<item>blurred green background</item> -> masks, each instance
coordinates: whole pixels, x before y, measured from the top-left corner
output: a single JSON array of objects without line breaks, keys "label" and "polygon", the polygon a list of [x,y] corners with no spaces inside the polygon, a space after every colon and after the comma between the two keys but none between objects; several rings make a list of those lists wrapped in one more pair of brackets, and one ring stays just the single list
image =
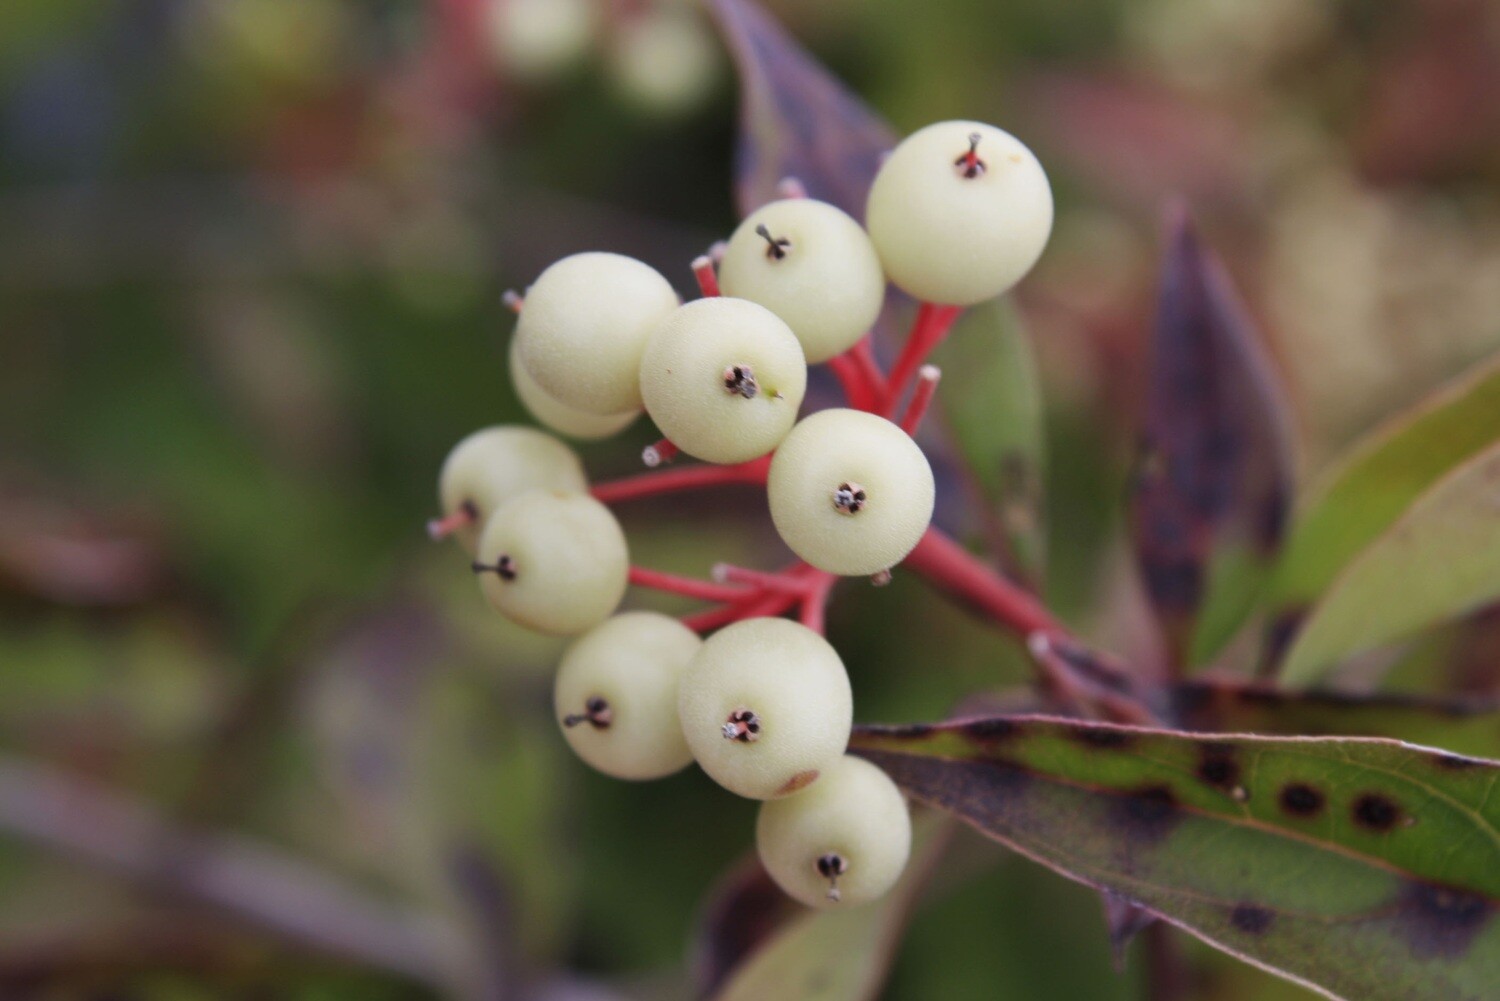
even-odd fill
[{"label": "blurred green background", "polygon": [[[5,0],[0,18],[0,998],[686,998],[688,944],[706,887],[750,846],[754,812],[695,773],[633,787],[596,777],[569,756],[549,717],[550,670],[560,646],[507,627],[484,608],[459,553],[424,540],[438,465],[451,443],[479,425],[523,419],[502,366],[511,320],[498,298],[565,253],[600,248],[641,256],[690,292],[688,261],[735,224],[729,191],[736,112],[734,77],[708,21],[690,0],[245,0]],[[1500,8],[1484,0],[802,0],[768,3],[796,35],[902,130],[960,115],[994,121],[1028,141],[1053,176],[1060,212],[1050,251],[1018,292],[1049,401],[1050,594],[1088,637],[1129,653],[1152,647],[1117,528],[1155,277],[1156,211],[1169,192],[1187,194],[1251,303],[1295,399],[1307,473],[1354,435],[1500,343]],[[965,835],[916,916],[886,993],[888,998],[1141,998],[1140,958],[1114,974],[1097,896]],[[965,695],[1025,677],[1010,643],[899,576],[893,587],[841,591],[829,627],[854,676],[861,721],[937,718]],[[624,508],[636,561],[696,575],[718,559],[770,567],[784,558],[753,491]],[[1196,949],[1195,997],[1250,1000],[1311,996]],[[643,420],[625,439],[582,449],[592,477],[630,473],[651,433]]]}]

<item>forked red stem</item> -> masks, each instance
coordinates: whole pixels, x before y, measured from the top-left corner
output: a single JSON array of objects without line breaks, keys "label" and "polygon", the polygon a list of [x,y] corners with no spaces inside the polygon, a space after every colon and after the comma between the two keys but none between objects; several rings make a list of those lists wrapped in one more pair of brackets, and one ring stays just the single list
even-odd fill
[{"label": "forked red stem", "polygon": [[591,492],[596,499],[607,504],[710,487],[734,484],[765,485],[771,457],[766,456],[744,463],[729,465],[690,465],[684,467],[643,473],[594,485]]},{"label": "forked red stem", "polygon": [[943,340],[962,311],[962,307],[922,303],[909,336],[889,376],[884,408],[887,416],[894,414],[908,383],[930,354]]},{"label": "forked red stem", "polygon": [[905,413],[900,422],[900,427],[910,435],[915,434],[931,404],[941,377],[941,370],[932,365],[923,365],[919,371],[915,388]]},{"label": "forked red stem", "polygon": [[632,585],[714,602],[734,602],[753,596],[755,592],[751,589],[740,585],[724,584],[676,575],[644,567],[631,565],[628,578]]}]

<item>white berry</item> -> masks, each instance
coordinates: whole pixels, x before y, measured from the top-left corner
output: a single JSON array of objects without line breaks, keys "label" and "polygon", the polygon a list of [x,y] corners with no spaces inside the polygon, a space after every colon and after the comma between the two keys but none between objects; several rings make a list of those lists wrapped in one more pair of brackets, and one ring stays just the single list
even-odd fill
[{"label": "white berry", "polygon": [[793,425],[806,388],[806,365],[800,344],[788,326],[765,307],[742,299],[715,297],[693,301],[677,309],[651,334],[638,373],[646,410],[663,434],[684,452],[713,463],[736,463],[756,458],[774,449]]},{"label": "white berry", "polygon": [[544,488],[581,493],[588,491],[588,481],[577,455],[566,444],[539,430],[521,426],[496,426],[476,431],[460,441],[447,455],[439,476],[439,498],[444,517],[466,510],[472,513],[468,520],[451,531],[467,552],[474,553],[482,527],[496,509],[525,490]]},{"label": "white berry", "polygon": [[638,375],[647,337],[679,305],[677,295],[665,278],[649,266],[631,258],[612,253],[590,252],[568,256],[548,267],[526,291],[516,332],[518,358],[529,374],[549,396],[571,408],[603,416],[616,415],[642,407]]},{"label": "white berry", "polygon": [[817,908],[858,906],[880,898],[893,886],[906,866],[911,844],[911,824],[907,804],[898,787],[881,769],[860,758],[845,756],[828,766],[823,776],[810,787],[787,798],[762,804],[757,821],[757,850],[768,873],[786,893],[802,903]]},{"label": "white berry", "polygon": [[847,673],[836,651],[819,634],[793,621],[777,618],[753,618],[731,624],[708,638],[688,665],[680,685],[679,710],[683,732],[696,760],[709,776],[729,790],[748,798],[765,799],[788,795],[810,784],[844,752],[852,723],[852,694]]},{"label": "white berry", "polygon": [[921,301],[969,306],[1003,293],[1021,279],[1038,259],[1050,234],[1053,216],[1052,192],[1043,169],[1029,149],[1012,135],[992,126],[970,121],[949,121],[930,125],[910,135],[896,147],[877,173],[867,201],[866,225],[890,281]]},{"label": "white berry", "polygon": [[883,304],[886,282],[873,244],[857,222],[835,206],[808,198],[775,201],[755,211],[737,228],[728,243],[718,275],[724,294],[756,301],[782,318],[799,338],[809,364],[822,362],[851,348],[873,325]]},{"label": "white berry", "polygon": [[517,339],[511,338],[509,370],[517,396],[528,412],[541,424],[558,433],[580,440],[596,440],[613,436],[628,427],[640,415],[637,409],[614,415],[599,415],[575,409],[553,398],[529,375],[518,359]]},{"label": "white berry", "polygon": [[488,26],[495,52],[503,70],[520,80],[541,81],[565,71],[582,60],[593,43],[597,30],[597,4],[592,0],[490,0]]},{"label": "white berry", "polygon": [[703,641],[677,619],[656,612],[636,611],[613,616],[574,641],[562,656],[554,688],[554,710],[567,742],[584,761],[603,773],[623,779],[644,780],[670,775],[691,763],[693,757],[682,734],[677,708],[679,681],[684,669]]},{"label": "white berry", "polygon": [[572,635],[593,627],[613,613],[626,591],[628,576],[628,552],[624,534],[610,510],[589,495],[548,490],[531,490],[509,501],[491,516],[481,535],[475,568],[484,595],[499,612],[526,628],[556,635]]},{"label": "white berry", "polygon": [[772,518],[779,535],[798,556],[816,568],[841,575],[869,575],[891,568],[908,554],[928,528],[936,499],[932,469],[920,448],[900,427],[875,414],[847,409],[828,409],[808,416],[791,431],[773,456],[768,476],[768,497]]}]

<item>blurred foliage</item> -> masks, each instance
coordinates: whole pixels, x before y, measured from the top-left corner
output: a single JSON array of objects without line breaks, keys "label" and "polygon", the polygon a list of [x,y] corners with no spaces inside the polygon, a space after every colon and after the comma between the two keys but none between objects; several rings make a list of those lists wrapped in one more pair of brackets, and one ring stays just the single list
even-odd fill
[{"label": "blurred foliage", "polygon": [[[723,57],[704,58],[692,0],[658,0],[695,26],[641,43],[618,17],[653,5],[614,3],[578,58],[541,77],[510,71],[492,0],[8,0],[0,20],[0,751],[64,766],[208,829],[234,830],[323,866],[373,901],[407,901],[456,928],[458,984],[377,972],[338,951],[310,949],[246,913],[212,911],[18,837],[0,840],[0,995],[43,998],[417,998],[457,989],[561,999],[686,996],[683,954],[704,888],[748,846],[753,811],[693,773],[637,788],[588,775],[552,732],[547,698],[557,645],[508,630],[481,607],[458,554],[423,540],[437,466],[450,443],[479,425],[523,419],[502,368],[509,323],[498,298],[565,252],[597,247],[642,256],[688,290],[687,262],[730,228],[735,92]],[[1296,398],[1304,466],[1317,469],[1348,438],[1500,344],[1500,11],[1483,0],[1193,2],[899,0],[768,3],[829,65],[901,129],[957,114],[997,121],[1028,140],[1052,174],[1060,201],[1054,243],[1019,298],[1045,392],[1047,589],[1059,611],[1129,656],[1160,654],[1118,547],[1133,414],[1141,407],[1158,201],[1170,189],[1189,194],[1266,330]],[[1140,955],[1117,977],[1094,895],[966,836],[916,914],[887,997],[1143,997]],[[842,590],[828,626],[856,679],[861,720],[929,719],[1026,676],[1015,645],[900,575],[890,588]],[[693,574],[721,559],[771,567],[782,557],[755,496],[738,494],[623,511],[640,562]],[[1197,996],[1249,1001],[1308,995],[1192,946]],[[1458,652],[1493,649],[1492,626],[1399,665],[1393,677],[1419,690],[1451,682]],[[596,478],[629,472],[649,429],[581,451]],[[1493,692],[1493,658],[1464,682]]]}]

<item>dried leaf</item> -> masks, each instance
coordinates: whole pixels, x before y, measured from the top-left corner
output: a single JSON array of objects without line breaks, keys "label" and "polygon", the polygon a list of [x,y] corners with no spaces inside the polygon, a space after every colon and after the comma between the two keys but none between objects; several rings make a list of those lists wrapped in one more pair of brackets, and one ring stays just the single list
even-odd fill
[{"label": "dried leaf", "polygon": [[1150,361],[1150,375],[1138,467],[1130,504],[1136,551],[1150,597],[1181,662],[1205,660],[1227,640],[1249,612],[1265,567],[1280,545],[1292,490],[1291,435],[1288,415],[1280,387],[1248,316],[1218,259],[1200,243],[1184,210],[1173,211]]},{"label": "dried leaf", "polygon": [[881,766],[917,800],[954,813],[984,833],[1062,874],[1146,907],[1215,947],[1329,995],[1362,1001],[1434,998],[1481,1000],[1500,982],[1500,798],[1500,762],[1467,759],[1387,740],[1200,735],[1037,717],[996,717],[950,725],[859,728],[851,748]]},{"label": "dried leaf", "polygon": [[742,112],[736,169],[736,195],[742,215],[776,198],[776,186],[783,178],[796,177],[811,196],[832,203],[856,218],[862,218],[867,192],[882,157],[898,140],[886,123],[824,68],[757,4],[749,0],[712,0],[712,8],[738,68],[742,91]]}]

